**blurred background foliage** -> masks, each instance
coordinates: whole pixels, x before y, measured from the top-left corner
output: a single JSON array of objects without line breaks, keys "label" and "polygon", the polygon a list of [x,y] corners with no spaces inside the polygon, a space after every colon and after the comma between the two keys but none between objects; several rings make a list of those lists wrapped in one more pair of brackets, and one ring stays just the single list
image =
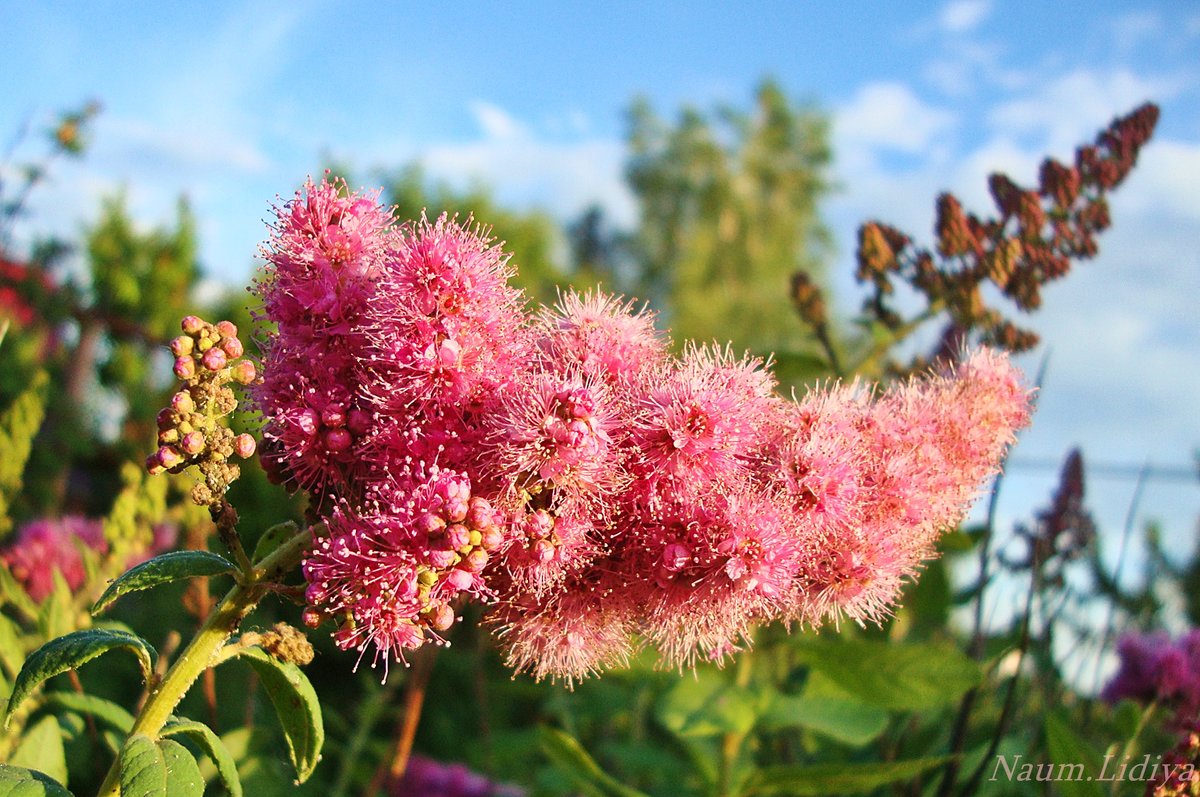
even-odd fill
[{"label": "blurred background foliage", "polygon": [[[1059,490],[1016,531],[1017,549],[994,550],[995,518],[951,533],[895,615],[880,627],[828,629],[820,633],[766,627],[730,669],[701,666],[694,675],[658,671],[639,657],[629,669],[567,689],[509,675],[476,611],[456,629],[449,649],[421,651],[412,670],[393,667],[389,679],[315,633],[318,657],[306,670],[323,699],[329,741],[313,780],[296,788],[279,752],[284,746],[248,668],[206,677],[182,708],[216,728],[237,760],[244,788],[257,797],[304,792],[339,797],[404,789],[390,781],[407,693],[428,677],[417,751],[436,760],[458,762],[536,795],[995,794],[1042,793],[1034,784],[988,780],[996,754],[1053,762],[1094,761],[1119,743],[1129,755],[1166,749],[1171,736],[1131,703],[1108,707],[1085,690],[1116,628],[1155,628],[1173,623],[1171,607],[1182,603],[1188,625],[1200,625],[1200,558],[1171,565],[1153,527],[1143,531],[1153,556],[1144,579],[1118,577],[1105,567],[1097,524],[1087,512],[1078,452],[1067,458]],[[91,623],[84,609],[137,547],[150,548],[153,527],[171,525],[182,548],[212,544],[213,524],[182,501],[186,484],[150,488],[123,464],[140,459],[153,443],[155,415],[174,383],[164,346],[185,312],[251,327],[253,310],[241,288],[205,289],[197,257],[196,220],[181,197],[173,224],[144,230],[132,221],[123,194],[105,199],[77,241],[39,240],[26,252],[11,248],[27,196],[57,158],[84,155],[94,104],[61,115],[36,156],[0,188],[0,436],[0,541],[31,520],[76,514],[106,518],[106,550],[87,553],[89,580],[75,591],[61,585],[40,605],[4,569],[0,583],[0,692],[6,693],[24,655],[58,633]],[[765,80],[745,108],[683,109],[670,120],[640,99],[629,110],[626,175],[639,209],[636,229],[620,230],[596,207],[563,224],[547,211],[504,207],[484,184],[461,190],[429,178],[418,164],[402,164],[362,177],[351,163],[330,166],[353,183],[378,183],[400,218],[470,214],[505,243],[531,301],[552,302],[561,288],[598,286],[649,302],[677,339],[717,340],[776,359],[783,388],[843,373],[836,354],[895,353],[910,330],[868,317],[857,322],[827,316],[829,237],[819,210],[831,191],[829,119],[818,107],[793,102],[781,85]],[[84,691],[132,705],[137,679],[114,666],[62,677],[0,741],[1,758],[50,772],[83,795],[102,779],[114,741],[89,714],[57,694]],[[213,604],[207,581],[124,598],[115,615],[169,653]],[[249,464],[230,494],[253,548],[255,534],[304,510]],[[300,620],[296,607],[270,600],[245,622],[247,629]],[[1103,794],[1101,783],[1061,784],[1063,794]],[[1012,609],[986,619],[983,608],[997,603]],[[244,411],[235,423],[252,430],[255,419]],[[1084,653],[1062,656],[1063,641]]]}]

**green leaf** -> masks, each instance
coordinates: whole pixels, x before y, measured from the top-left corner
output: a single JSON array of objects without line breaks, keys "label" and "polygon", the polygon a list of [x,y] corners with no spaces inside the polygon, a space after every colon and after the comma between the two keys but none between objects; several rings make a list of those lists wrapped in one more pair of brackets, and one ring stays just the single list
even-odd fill
[{"label": "green leaf", "polygon": [[292,762],[295,768],[299,782],[303,783],[312,773],[319,759],[324,740],[324,728],[318,698],[309,680],[296,665],[276,659],[258,648],[247,648],[237,655],[253,667],[263,687],[274,706],[284,732]]},{"label": "green leaf", "polygon": [[762,717],[763,727],[768,730],[799,727],[818,733],[839,742],[856,747],[864,746],[879,736],[887,728],[888,714],[884,709],[850,700],[820,696],[795,696],[782,694],[776,696]]},{"label": "green leaf", "polygon": [[9,760],[10,764],[42,772],[59,782],[67,782],[67,769],[61,729],[56,719],[48,715],[26,730],[21,742]]},{"label": "green leaf", "polygon": [[205,724],[191,720],[173,719],[166,724],[161,733],[163,737],[178,735],[184,735],[199,745],[215,766],[231,797],[242,797],[242,788],[234,759],[220,738]]},{"label": "green leaf", "polygon": [[53,587],[52,592],[42,601],[37,619],[37,627],[42,638],[51,639],[62,636],[78,626],[72,590],[60,570],[56,569],[52,572]]},{"label": "green leaf", "polygon": [[732,685],[721,673],[706,669],[696,670],[694,678],[686,677],[679,680],[664,696],[658,706],[657,717],[667,729],[680,736],[712,736],[727,733],[746,734],[754,725],[757,719],[759,699],[749,690]]},{"label": "green leaf", "polygon": [[603,771],[576,739],[560,730],[542,726],[539,730],[539,740],[543,751],[556,767],[560,771],[570,776],[577,787],[583,790],[588,797],[647,797],[642,792],[624,785]]},{"label": "green leaf", "polygon": [[17,766],[6,764],[0,764],[0,797],[72,797],[71,793],[52,778],[43,773]]},{"label": "green leaf", "polygon": [[148,679],[153,670],[154,649],[145,640],[131,633],[115,630],[89,629],[72,633],[52,640],[30,654],[16,679],[5,715],[5,726],[15,709],[39,684],[56,675],[74,669],[114,648],[123,647],[131,649],[137,656],[144,678]]},{"label": "green leaf", "polygon": [[5,615],[0,613],[0,665],[9,675],[14,677],[19,671],[24,659],[22,643],[19,630],[14,621]]},{"label": "green leaf", "polygon": [[1065,775],[1056,779],[1056,791],[1065,797],[1101,797],[1106,792],[1099,781],[1091,779],[1104,771],[1105,761],[1103,755],[1085,739],[1076,732],[1070,721],[1059,711],[1047,712],[1044,723],[1048,755],[1051,763],[1056,765],[1056,771]]},{"label": "green leaf", "polygon": [[146,736],[138,734],[129,738],[121,750],[119,758],[121,787],[120,793],[128,797],[201,797],[204,789],[204,783],[195,760],[183,746],[166,738],[156,742]]},{"label": "green leaf", "polygon": [[961,695],[981,682],[982,672],[978,664],[955,647],[935,644],[898,644],[867,640],[851,640],[836,638],[798,639],[795,647],[806,664],[821,672],[858,701],[892,710],[916,710],[948,705],[958,700]]},{"label": "green leaf", "polygon": [[0,567],[0,604],[9,603],[25,618],[31,621],[36,620],[39,610],[37,604],[31,599],[26,591],[16,580],[7,567]]},{"label": "green leaf", "polygon": [[132,727],[134,719],[130,713],[114,702],[97,696],[68,691],[55,691],[46,695],[46,701],[49,706],[90,716],[116,730],[126,735]]},{"label": "green leaf", "polygon": [[131,592],[148,589],[166,583],[188,578],[213,576],[236,571],[236,566],[216,553],[192,550],[166,553],[135,566],[112,582],[91,609],[93,615],[104,611],[121,596]]},{"label": "green leaf", "polygon": [[293,538],[299,530],[296,523],[292,521],[287,521],[268,528],[261,536],[255,546],[251,561],[256,564],[260,562],[276,550],[284,543]]},{"label": "green leaf", "polygon": [[744,796],[782,793],[799,797],[865,793],[895,782],[906,781],[946,763],[950,757],[939,757],[886,762],[842,763],[817,764],[806,766],[785,765],[761,768],[750,778],[742,792]]}]

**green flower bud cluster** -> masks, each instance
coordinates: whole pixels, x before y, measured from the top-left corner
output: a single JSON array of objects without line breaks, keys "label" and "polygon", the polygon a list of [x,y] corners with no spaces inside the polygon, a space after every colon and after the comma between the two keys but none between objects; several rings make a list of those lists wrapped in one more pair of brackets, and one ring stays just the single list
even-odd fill
[{"label": "green flower bud cluster", "polygon": [[240,475],[239,465],[229,462],[230,457],[248,458],[254,454],[257,441],[249,434],[234,434],[223,421],[237,406],[237,400],[229,382],[248,385],[258,377],[254,363],[242,357],[244,350],[235,325],[227,320],[212,325],[196,316],[186,316],[181,325],[184,334],[171,341],[170,348],[175,357],[174,372],[184,384],[157,417],[159,448],[146,459],[146,468],[152,474],[164,472],[178,473],[195,465],[202,479],[192,489],[192,500],[200,506],[220,503],[230,483]]}]

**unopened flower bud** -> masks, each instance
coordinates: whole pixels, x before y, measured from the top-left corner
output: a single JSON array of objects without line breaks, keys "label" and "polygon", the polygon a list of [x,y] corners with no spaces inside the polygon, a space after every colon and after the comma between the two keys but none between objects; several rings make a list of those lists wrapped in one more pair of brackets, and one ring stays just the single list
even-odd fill
[{"label": "unopened flower bud", "polygon": [[180,391],[173,395],[171,401],[171,409],[180,414],[189,414],[195,411],[195,403],[190,393],[186,391]]},{"label": "unopened flower bud", "polygon": [[311,629],[315,629],[320,625],[324,618],[322,614],[316,610],[310,607],[306,607],[302,613],[302,621],[305,626]]},{"label": "unopened flower bud", "polygon": [[484,529],[494,524],[494,514],[490,503],[485,499],[478,497],[473,497],[470,499],[467,519],[471,527],[479,529]]},{"label": "unopened flower bud", "polygon": [[180,464],[184,461],[182,456],[177,449],[171,446],[163,446],[158,451],[156,456],[160,464],[166,469],[170,469]]},{"label": "unopened flower bud", "polygon": [[182,318],[181,325],[182,330],[185,334],[194,336],[202,330],[205,326],[205,322],[197,316],[191,315]]},{"label": "unopened flower bud", "polygon": [[453,625],[455,618],[453,609],[447,603],[441,603],[436,605],[432,605],[426,610],[425,615],[426,621],[430,627],[437,631],[444,631],[448,629]]},{"label": "unopened flower bud", "polygon": [[163,408],[158,413],[156,417],[156,422],[158,430],[163,430],[174,427],[178,419],[176,413],[170,408]]},{"label": "unopened flower bud", "polygon": [[465,569],[455,568],[448,571],[444,579],[445,583],[457,590],[464,590],[469,588],[474,582],[474,575]]},{"label": "unopened flower bud", "polygon": [[427,554],[430,565],[440,569],[449,567],[456,563],[459,557],[455,551],[448,549],[444,550],[436,549],[430,549]]},{"label": "unopened flower bud", "polygon": [[202,364],[209,370],[215,372],[220,370],[225,367],[227,360],[226,354],[222,349],[216,348],[211,348],[206,351],[202,357]]},{"label": "unopened flower bud", "polygon": [[464,557],[461,567],[472,572],[480,572],[487,564],[489,557],[487,551],[482,548],[477,547],[471,549]]},{"label": "unopened flower bud", "polygon": [[220,347],[226,354],[229,359],[235,359],[241,357],[244,352],[244,347],[240,339],[233,337],[226,337],[221,340]]},{"label": "unopened flower bud", "polygon": [[146,456],[145,465],[147,472],[151,475],[157,475],[165,471],[165,469],[160,461],[157,453]]},{"label": "unopened flower bud", "polygon": [[239,458],[246,459],[250,457],[255,453],[256,447],[256,441],[254,437],[247,433],[243,433],[234,438],[234,452]]},{"label": "unopened flower bud", "polygon": [[180,437],[179,429],[175,428],[166,428],[159,432],[157,439],[160,445],[164,445],[173,444],[179,441]]},{"label": "unopened flower bud", "polygon": [[344,426],[346,421],[346,415],[341,406],[336,404],[331,404],[324,408],[321,413],[321,420],[323,425],[330,428],[338,428]]},{"label": "unopened flower bud", "polygon": [[502,545],[504,540],[503,533],[495,526],[490,526],[482,529],[480,545],[485,549],[489,551],[495,551]]},{"label": "unopened flower bud", "polygon": [[326,447],[332,452],[340,452],[349,448],[352,443],[352,436],[344,429],[328,429],[324,436]]},{"label": "unopened flower bud", "polygon": [[241,385],[250,385],[255,379],[257,375],[256,368],[253,362],[246,360],[241,360],[232,367],[231,372],[232,378]]},{"label": "unopened flower bud", "polygon": [[187,455],[195,455],[200,453],[205,448],[205,439],[203,434],[198,431],[193,431],[183,436],[180,446]]},{"label": "unopened flower bud", "polygon": [[309,436],[315,435],[319,428],[319,416],[313,409],[305,409],[297,416],[296,423],[300,430]]},{"label": "unopened flower bud", "polygon": [[215,326],[215,330],[221,337],[236,338],[238,333],[238,330],[235,324],[227,320],[219,321]]},{"label": "unopened flower bud", "polygon": [[195,375],[195,362],[191,356],[180,356],[176,361],[173,369],[176,376],[182,380],[191,380]]},{"label": "unopened flower bud", "polygon": [[188,336],[180,336],[175,338],[171,341],[170,348],[171,352],[177,357],[179,357],[191,354],[194,348],[194,339]]},{"label": "unopened flower bud", "polygon": [[435,536],[440,535],[447,525],[445,520],[439,516],[433,513],[426,513],[418,520],[418,527],[426,534],[430,536]]},{"label": "unopened flower bud", "polygon": [[206,337],[206,333],[202,332],[195,347],[202,353],[206,352],[214,347],[214,343],[210,338]]},{"label": "unopened flower bud", "polygon": [[547,563],[554,559],[555,553],[555,546],[547,540],[537,540],[532,547],[531,552],[535,560],[541,563]]},{"label": "unopened flower bud", "polygon": [[467,528],[460,524],[456,523],[447,528],[446,533],[446,546],[453,550],[458,550],[470,545],[470,533]]}]

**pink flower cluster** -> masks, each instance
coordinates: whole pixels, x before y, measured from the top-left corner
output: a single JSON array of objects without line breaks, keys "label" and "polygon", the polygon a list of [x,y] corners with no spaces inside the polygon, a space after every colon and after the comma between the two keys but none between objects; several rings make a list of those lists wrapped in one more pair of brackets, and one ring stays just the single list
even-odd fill
[{"label": "pink flower cluster", "polygon": [[67,516],[59,519],[38,519],[23,525],[8,548],[0,553],[0,558],[34,601],[41,602],[53,592],[55,571],[59,573],[73,591],[79,589],[87,578],[83,552],[91,551],[102,556],[109,549],[104,537],[102,521],[76,516]]},{"label": "pink flower cluster", "polygon": [[[8,547],[0,552],[0,559],[34,602],[41,602],[53,592],[55,571],[60,574],[73,592],[82,588],[89,574],[85,558],[88,554],[103,556],[109,552],[109,545],[104,536],[103,521],[79,516],[65,516],[57,519],[41,518],[24,524]],[[150,548],[130,557],[125,566],[132,566],[173,547],[176,541],[177,528],[169,524],[154,525]]]},{"label": "pink flower cluster", "polygon": [[1177,639],[1172,639],[1168,633],[1162,631],[1146,633],[1131,632],[1123,635],[1117,642],[1117,651],[1120,661],[1118,672],[1102,692],[1103,698],[1111,702],[1127,699],[1149,702],[1156,700],[1168,703],[1175,707],[1177,716],[1183,719],[1200,720],[1200,630],[1193,630]]},{"label": "pink flower cluster", "polygon": [[722,657],[743,643],[752,625],[777,619],[816,624],[846,616],[862,623],[885,616],[904,582],[933,554],[937,533],[961,521],[976,490],[1029,417],[1029,393],[1005,357],[985,350],[968,357],[958,370],[877,393],[858,384],[814,391],[798,402],[780,397],[763,362],[713,347],[689,346],[674,356],[649,315],[613,297],[567,293],[554,307],[527,314],[519,293],[507,285],[507,258],[478,231],[446,217],[397,227],[372,196],[348,194],[340,183],[309,184],[281,209],[265,254],[269,266],[258,287],[265,317],[273,324],[255,397],[264,417],[264,460],[275,477],[309,493],[325,523],[305,563],[310,621],[337,619],[339,646],[389,657],[441,638],[463,596],[495,602],[491,616],[514,668],[569,681],[625,661],[639,639],[656,645],[671,666]]},{"label": "pink flower cluster", "polygon": [[404,775],[392,788],[391,793],[397,797],[410,797],[414,795],[425,797],[524,797],[525,791],[515,786],[495,783],[484,776],[472,771],[462,764],[449,764],[415,754],[409,761]]}]

